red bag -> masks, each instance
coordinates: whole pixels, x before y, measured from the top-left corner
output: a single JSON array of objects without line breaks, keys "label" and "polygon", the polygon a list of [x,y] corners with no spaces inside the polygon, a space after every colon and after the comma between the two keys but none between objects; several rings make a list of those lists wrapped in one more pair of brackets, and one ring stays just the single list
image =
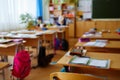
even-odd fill
[{"label": "red bag", "polygon": [[20,51],[15,55],[13,65],[12,75],[18,78],[23,79],[27,76],[29,75],[31,68],[31,62],[30,57],[28,51],[22,50]]}]

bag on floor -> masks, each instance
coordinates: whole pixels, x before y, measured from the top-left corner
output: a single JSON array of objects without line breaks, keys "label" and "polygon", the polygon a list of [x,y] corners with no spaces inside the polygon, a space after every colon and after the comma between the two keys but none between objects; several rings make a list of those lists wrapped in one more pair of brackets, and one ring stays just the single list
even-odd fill
[{"label": "bag on floor", "polygon": [[57,50],[60,48],[60,44],[61,42],[59,38],[54,38],[54,49]]},{"label": "bag on floor", "polygon": [[38,65],[36,66],[45,66],[46,64],[44,60],[46,55],[46,51],[45,53],[46,49],[44,46],[40,46],[39,48],[39,52],[37,60]]},{"label": "bag on floor", "polygon": [[40,46],[39,50],[38,59],[38,63],[37,67],[47,67],[51,61],[54,56],[54,54],[50,54],[46,56],[46,48],[44,46]]},{"label": "bag on floor", "polygon": [[68,51],[69,47],[69,44],[67,40],[66,39],[62,39],[61,43],[61,47],[63,49],[61,50]]},{"label": "bag on floor", "polygon": [[38,65],[37,67],[47,67],[51,61],[54,56],[54,54],[50,54],[45,57],[43,57],[39,58]]},{"label": "bag on floor", "polygon": [[12,73],[12,75],[16,77],[17,78],[23,79],[27,76],[29,75],[31,68],[31,62],[30,57],[28,51],[22,50],[20,51],[18,51],[15,56],[14,59]]}]

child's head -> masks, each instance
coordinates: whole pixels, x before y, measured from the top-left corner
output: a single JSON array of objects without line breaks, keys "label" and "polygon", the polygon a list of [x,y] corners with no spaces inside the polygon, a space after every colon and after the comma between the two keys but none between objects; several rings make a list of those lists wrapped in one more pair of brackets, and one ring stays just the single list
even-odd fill
[{"label": "child's head", "polygon": [[37,19],[38,24],[40,24],[42,21],[42,17],[40,15]]},{"label": "child's head", "polygon": [[43,27],[46,27],[48,25],[44,24],[43,23]]},{"label": "child's head", "polygon": [[48,25],[44,24],[43,25],[42,30],[47,30],[47,27],[46,26]]},{"label": "child's head", "polygon": [[38,20],[42,20],[42,17],[40,16],[36,19]]}]

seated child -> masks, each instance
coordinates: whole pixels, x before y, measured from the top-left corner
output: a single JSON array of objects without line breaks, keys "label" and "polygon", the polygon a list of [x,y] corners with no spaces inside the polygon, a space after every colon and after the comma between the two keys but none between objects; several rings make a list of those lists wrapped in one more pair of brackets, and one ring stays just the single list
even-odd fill
[{"label": "seated child", "polygon": [[40,27],[40,25],[42,22],[42,17],[40,15],[37,19],[37,26]]},{"label": "seated child", "polygon": [[40,29],[45,30],[47,30],[46,26],[48,25],[44,24],[43,23],[43,27]]}]

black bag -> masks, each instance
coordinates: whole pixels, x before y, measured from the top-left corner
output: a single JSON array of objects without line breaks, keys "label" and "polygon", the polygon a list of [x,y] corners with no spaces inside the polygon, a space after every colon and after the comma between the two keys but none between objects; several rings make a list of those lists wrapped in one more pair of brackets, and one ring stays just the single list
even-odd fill
[{"label": "black bag", "polygon": [[62,50],[67,51],[68,51],[69,47],[69,44],[67,40],[66,39],[62,39],[61,43],[62,49]]},{"label": "black bag", "polygon": [[46,48],[42,46],[40,46],[39,51],[38,58],[37,63],[38,61],[38,65],[36,66],[40,67],[44,67],[48,66],[54,56],[54,54],[50,54],[46,56]]},{"label": "black bag", "polygon": [[39,52],[38,57],[45,57],[46,55],[46,48],[44,46],[40,46],[39,48]]}]

